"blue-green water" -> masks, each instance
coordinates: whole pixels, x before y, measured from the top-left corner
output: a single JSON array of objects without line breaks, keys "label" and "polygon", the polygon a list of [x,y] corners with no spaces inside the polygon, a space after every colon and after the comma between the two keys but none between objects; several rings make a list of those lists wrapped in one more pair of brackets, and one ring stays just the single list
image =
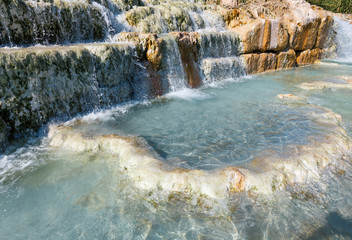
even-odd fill
[{"label": "blue-green water", "polygon": [[[118,163],[108,153],[80,154],[48,147],[45,136],[32,140],[17,151],[0,156],[0,239],[308,239],[352,239],[352,201],[352,166],[348,156],[340,160],[339,166],[327,166],[319,180],[303,184],[289,185],[286,189],[270,195],[252,195],[246,192],[235,194],[230,199],[212,201],[206,198],[204,203],[180,197],[165,197],[157,193],[147,194],[135,188],[129,179],[117,167]],[[80,124],[70,123],[73,127],[91,135],[111,134],[141,136],[166,161],[172,165],[185,168],[215,169],[226,166],[244,166],[254,158],[262,155],[279,154],[285,155],[286,145],[307,145],[311,136],[317,138],[331,130],[311,120],[308,114],[315,110],[314,105],[324,106],[342,115],[343,125],[351,136],[352,130],[352,91],[347,89],[334,90],[330,89],[307,91],[298,87],[302,82],[323,81],[341,81],[340,76],[352,76],[352,65],[317,65],[263,74],[205,86],[197,90],[185,90],[170,94],[150,102],[130,103],[78,118]],[[289,102],[278,99],[276,94],[291,93],[304,99],[297,102]]]}]

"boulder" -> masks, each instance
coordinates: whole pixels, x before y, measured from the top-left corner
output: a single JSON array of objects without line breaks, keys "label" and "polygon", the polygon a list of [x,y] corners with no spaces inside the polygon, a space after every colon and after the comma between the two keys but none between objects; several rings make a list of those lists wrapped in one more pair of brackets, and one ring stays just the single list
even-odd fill
[{"label": "boulder", "polygon": [[251,74],[264,72],[270,70],[275,70],[276,68],[276,55],[273,53],[263,53],[259,54],[246,54],[242,55],[244,63],[245,63],[248,75],[249,74]]},{"label": "boulder", "polygon": [[301,52],[297,54],[297,58],[296,60],[298,65],[314,64],[314,63],[318,62],[321,56],[322,50],[320,49],[311,49],[313,50],[308,50]]},{"label": "boulder", "polygon": [[294,67],[296,66],[296,54],[294,50],[290,49],[289,51],[285,52],[280,52],[277,56],[277,64],[276,68],[279,69],[284,69]]}]

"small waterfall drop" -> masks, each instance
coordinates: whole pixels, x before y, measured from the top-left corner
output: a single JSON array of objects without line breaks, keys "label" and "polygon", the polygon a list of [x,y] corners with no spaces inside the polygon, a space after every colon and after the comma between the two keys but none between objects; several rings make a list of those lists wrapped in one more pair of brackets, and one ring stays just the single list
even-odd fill
[{"label": "small waterfall drop", "polygon": [[337,51],[338,59],[343,61],[346,62],[352,63],[352,24],[346,21],[341,20],[337,18],[335,18],[335,20],[337,24],[337,33],[336,37],[337,47]]},{"label": "small waterfall drop", "polygon": [[184,71],[181,59],[179,48],[175,37],[170,35],[163,35],[162,37],[164,44],[163,49],[163,53],[165,57],[164,63],[165,69],[161,71],[162,78],[168,81],[169,87],[169,91],[172,92],[176,91],[181,90],[187,87],[186,82],[186,75]]}]

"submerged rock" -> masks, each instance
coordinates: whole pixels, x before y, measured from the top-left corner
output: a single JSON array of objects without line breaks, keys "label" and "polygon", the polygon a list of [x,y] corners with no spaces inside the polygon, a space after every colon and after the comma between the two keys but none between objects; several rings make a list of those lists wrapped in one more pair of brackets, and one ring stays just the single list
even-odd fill
[{"label": "submerged rock", "polygon": [[342,83],[337,83],[321,81],[316,81],[314,82],[304,83],[300,84],[300,86],[302,89],[309,90],[314,90],[331,89],[352,89],[352,82]]},{"label": "submerged rock", "polygon": [[125,137],[114,135],[93,136],[87,137],[73,128],[65,126],[51,126],[49,132],[49,144],[53,147],[59,147],[79,153],[96,153],[102,151],[109,153],[112,157],[109,161],[114,161],[118,163],[119,169],[131,179],[136,187],[147,192],[154,191],[159,191],[168,195],[176,193],[180,193],[188,195],[203,195],[217,199],[224,199],[231,193],[243,191],[245,187],[245,177],[239,170],[233,167],[228,167],[223,169],[211,171],[196,170],[173,168],[161,160],[155,157],[156,153],[152,153],[147,149],[150,149],[142,139],[135,137]]}]

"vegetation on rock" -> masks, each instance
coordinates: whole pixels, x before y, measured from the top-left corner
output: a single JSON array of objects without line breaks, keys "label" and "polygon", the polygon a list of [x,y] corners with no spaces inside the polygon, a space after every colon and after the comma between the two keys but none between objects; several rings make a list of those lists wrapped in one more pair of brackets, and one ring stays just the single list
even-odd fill
[{"label": "vegetation on rock", "polygon": [[352,13],[352,0],[306,0],[310,3],[321,7],[325,9],[333,12],[342,13]]}]

